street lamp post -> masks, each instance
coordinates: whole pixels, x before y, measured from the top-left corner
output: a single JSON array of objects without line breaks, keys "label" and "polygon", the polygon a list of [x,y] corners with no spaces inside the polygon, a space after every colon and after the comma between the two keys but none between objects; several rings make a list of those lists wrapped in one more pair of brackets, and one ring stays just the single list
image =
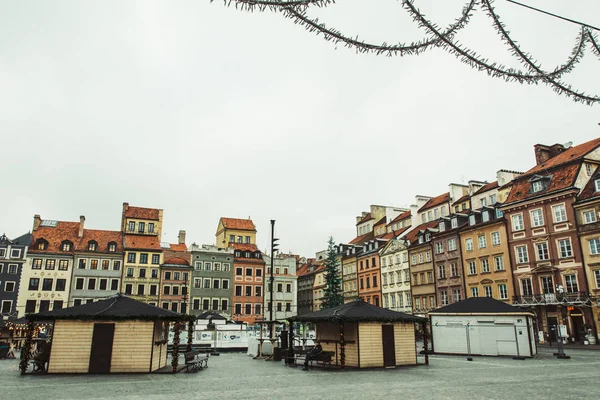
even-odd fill
[{"label": "street lamp post", "polygon": [[564,289],[562,285],[558,284],[557,283],[556,290],[558,296],[557,313],[559,317],[559,324],[556,330],[557,334],[557,341],[558,351],[554,355],[559,359],[570,359],[570,357],[564,353],[564,349],[563,336],[561,331],[561,327],[563,326],[562,302],[564,295]]}]

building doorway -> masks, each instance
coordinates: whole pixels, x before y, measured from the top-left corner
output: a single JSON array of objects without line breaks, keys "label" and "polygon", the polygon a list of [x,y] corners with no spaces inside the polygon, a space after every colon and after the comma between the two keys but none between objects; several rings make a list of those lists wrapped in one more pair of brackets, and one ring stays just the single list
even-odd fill
[{"label": "building doorway", "polygon": [[557,342],[558,321],[557,317],[549,317],[551,316],[547,317],[547,327],[549,336],[551,340],[551,342]]},{"label": "building doorway", "polygon": [[383,349],[384,367],[391,367],[396,365],[395,351],[394,325],[382,325],[382,339]]},{"label": "building doorway", "polygon": [[575,341],[583,341],[585,337],[586,332],[585,331],[585,326],[582,313],[580,309],[575,309],[575,311],[570,314],[571,324],[572,330],[571,335]]},{"label": "building doorway", "polygon": [[91,349],[88,372],[91,374],[101,374],[110,373],[115,324],[97,323],[94,326]]}]

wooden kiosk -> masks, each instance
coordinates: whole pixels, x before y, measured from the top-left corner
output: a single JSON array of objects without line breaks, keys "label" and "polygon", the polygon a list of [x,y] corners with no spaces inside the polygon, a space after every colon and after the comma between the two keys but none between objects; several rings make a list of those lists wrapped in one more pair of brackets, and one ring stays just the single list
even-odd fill
[{"label": "wooden kiosk", "polygon": [[417,364],[417,356],[415,334],[416,323],[426,324],[427,319],[378,307],[358,299],[344,305],[290,318],[290,322],[310,322],[316,325],[316,341],[320,342],[324,351],[335,352],[336,365],[341,368],[350,367],[358,368],[391,367]]},{"label": "wooden kiosk", "polygon": [[[189,316],[177,313],[141,302],[122,295],[118,295],[108,299],[67,308],[27,315],[28,321],[20,366],[22,375],[28,372],[30,359],[37,360],[31,352],[34,326],[35,321],[50,321],[53,325],[47,341],[48,353],[43,360],[48,365],[34,365],[34,371],[53,373],[91,373],[95,374],[118,373],[149,373],[167,366],[167,341],[170,322],[175,322],[175,338],[178,345],[181,322],[190,320]],[[173,371],[177,369],[178,358],[177,351],[173,352]]]}]

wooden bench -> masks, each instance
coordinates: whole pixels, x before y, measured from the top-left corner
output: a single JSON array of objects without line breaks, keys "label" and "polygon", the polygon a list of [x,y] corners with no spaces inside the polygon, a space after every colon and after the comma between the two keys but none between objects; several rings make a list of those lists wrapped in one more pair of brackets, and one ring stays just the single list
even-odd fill
[{"label": "wooden bench", "polygon": [[185,352],[185,358],[186,372],[196,372],[204,368],[208,368],[208,356],[204,355],[200,355],[192,351],[190,352]]},{"label": "wooden bench", "polygon": [[[327,351],[323,351],[317,355],[310,358],[309,365],[312,369],[313,363],[318,363],[316,364],[327,365],[330,369],[335,356],[335,352]],[[300,362],[304,363],[306,359],[306,354],[295,354],[294,357],[294,365],[298,365]]]}]

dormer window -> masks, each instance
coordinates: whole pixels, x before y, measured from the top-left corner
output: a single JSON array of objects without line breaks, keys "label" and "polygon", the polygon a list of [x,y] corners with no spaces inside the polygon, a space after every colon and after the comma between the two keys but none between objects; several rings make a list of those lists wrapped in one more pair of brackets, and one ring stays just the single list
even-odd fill
[{"label": "dormer window", "polygon": [[115,242],[110,242],[108,245],[108,251],[111,252],[116,252],[116,250],[117,246]]},{"label": "dormer window", "polygon": [[423,236],[419,236],[418,241],[419,244],[422,244],[423,242]]},{"label": "dormer window", "polygon": [[486,198],[482,198],[481,201],[481,206],[483,207],[487,206],[487,200]]},{"label": "dormer window", "polygon": [[502,218],[503,216],[503,211],[499,209],[496,209],[496,218]]},{"label": "dormer window", "polygon": [[457,218],[456,217],[451,219],[451,227],[452,229],[457,228],[458,224]]},{"label": "dormer window", "polygon": [[140,233],[144,233],[145,229],[145,223],[143,222],[139,222],[138,225],[138,232]]},{"label": "dormer window", "polygon": [[488,222],[490,220],[489,211],[484,211],[482,214],[482,221],[484,222]]},{"label": "dormer window", "polygon": [[594,180],[595,191],[598,192],[600,191],[600,178]]},{"label": "dormer window", "polygon": [[250,252],[245,252],[245,256],[246,258],[250,258],[251,254],[250,256]]},{"label": "dormer window", "polygon": [[476,224],[476,220],[475,215],[470,215],[469,218],[469,225],[473,226],[474,225]]},{"label": "dormer window", "polygon": [[60,246],[61,251],[66,252],[71,251],[73,246],[72,242],[68,241],[63,241],[61,244],[61,248]]},{"label": "dormer window", "polygon": [[135,222],[131,221],[128,224],[128,231],[130,232],[134,232],[135,230]]},{"label": "dormer window", "polygon": [[431,236],[428,232],[425,236],[425,241],[429,242],[431,237]]},{"label": "dormer window", "polygon": [[543,190],[543,185],[542,181],[538,181],[540,180],[532,182],[532,184],[531,189],[534,194]]},{"label": "dormer window", "polygon": [[38,241],[36,243],[35,249],[38,250],[47,250],[48,248],[48,242],[44,239],[38,239]]},{"label": "dormer window", "polygon": [[440,232],[445,231],[445,223],[444,221],[440,221],[439,226],[439,230],[442,231]]},{"label": "dormer window", "polygon": [[241,257],[241,252],[239,251],[235,251],[235,257]]},{"label": "dormer window", "polygon": [[490,204],[495,204],[497,201],[497,196],[496,194],[492,194],[491,196],[490,194]]},{"label": "dormer window", "polygon": [[538,193],[546,189],[548,185],[551,178],[551,176],[542,176],[536,175],[529,180],[531,183],[531,187],[530,192],[533,193]]},{"label": "dormer window", "polygon": [[89,241],[88,243],[87,250],[90,251],[97,251],[97,246],[98,246],[96,241]]}]

